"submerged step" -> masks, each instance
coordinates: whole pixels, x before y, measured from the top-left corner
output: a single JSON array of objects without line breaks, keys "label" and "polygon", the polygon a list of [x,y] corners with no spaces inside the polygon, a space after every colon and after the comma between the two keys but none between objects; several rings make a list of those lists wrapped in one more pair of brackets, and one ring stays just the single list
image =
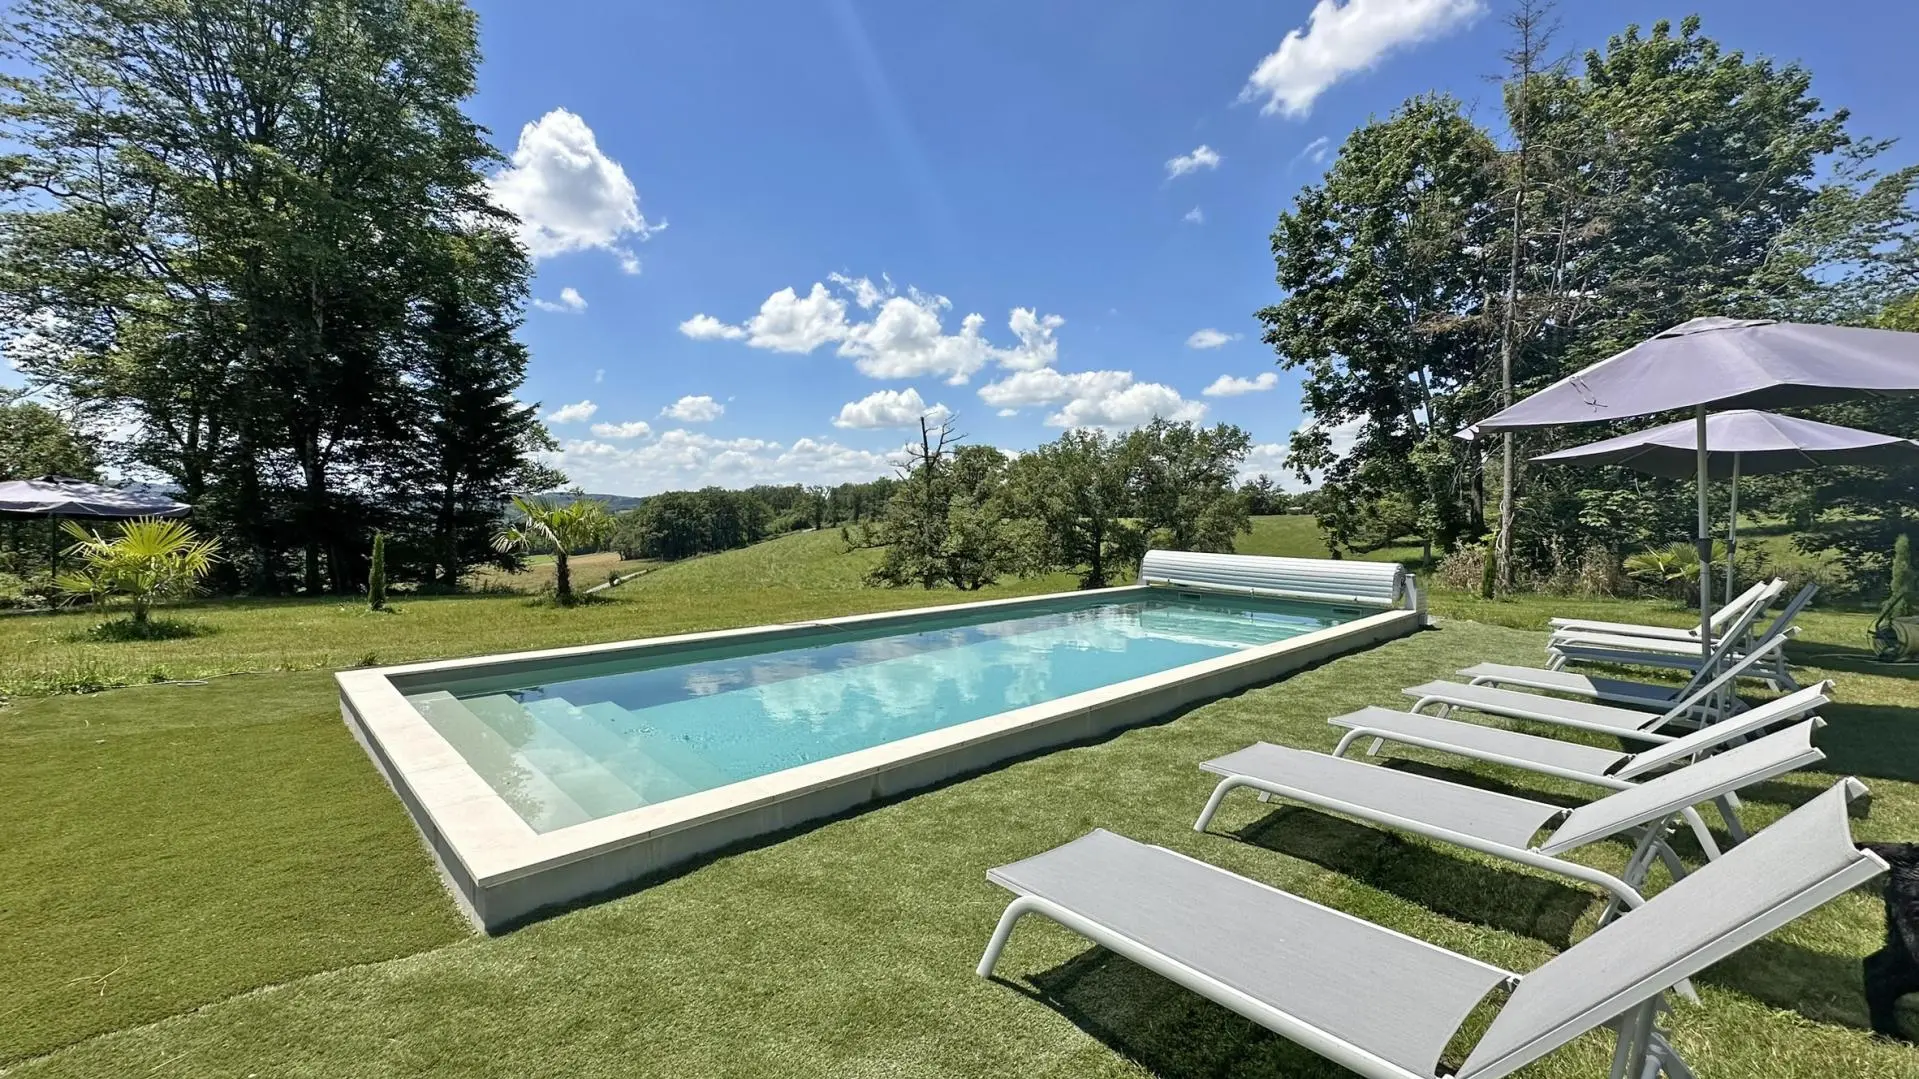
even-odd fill
[{"label": "submerged step", "polygon": [[476,772],[536,830],[547,831],[591,819],[592,815],[530,760],[516,750],[515,744],[460,700],[441,690],[407,696],[409,702]]},{"label": "submerged step", "polygon": [[580,706],[578,712],[614,732],[628,748],[628,752],[612,764],[638,786],[651,803],[731,783],[735,780],[681,740],[650,728],[634,713],[608,701]]},{"label": "submerged step", "polygon": [[467,699],[463,703],[479,717],[500,732],[525,732],[518,744],[521,754],[536,764],[557,785],[583,809],[589,818],[603,817],[635,808],[645,802],[643,795],[604,765],[605,746],[582,745],[579,739],[569,736],[571,705],[559,699],[522,703],[504,693]]}]

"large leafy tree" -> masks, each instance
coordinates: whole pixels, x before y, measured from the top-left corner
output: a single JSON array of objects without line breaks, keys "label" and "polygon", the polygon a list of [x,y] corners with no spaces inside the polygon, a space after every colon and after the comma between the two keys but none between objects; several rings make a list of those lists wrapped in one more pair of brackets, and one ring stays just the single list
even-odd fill
[{"label": "large leafy tree", "polygon": [[38,402],[0,403],[0,479],[15,479],[53,474],[92,481],[98,477],[99,455],[93,443],[62,415]]},{"label": "large leafy tree", "polygon": [[1016,459],[1009,470],[1008,491],[1014,514],[1034,524],[1032,563],[1038,568],[1080,569],[1082,588],[1105,587],[1123,566],[1137,562],[1146,549],[1146,535],[1133,516],[1132,473],[1128,456],[1120,451],[1118,440],[1100,429],[1074,429]]},{"label": "large leafy tree", "polygon": [[1140,524],[1148,531],[1151,544],[1176,550],[1232,552],[1237,535],[1250,530],[1248,502],[1233,487],[1239,466],[1252,445],[1249,433],[1228,423],[1206,428],[1187,421],[1176,422],[1158,418],[1124,436],[1117,451],[1127,459],[1134,489],[1134,507]]},{"label": "large leafy tree", "polygon": [[[1387,119],[1367,124],[1350,135],[1323,182],[1305,187],[1272,231],[1272,247],[1282,299],[1257,313],[1283,366],[1305,370],[1305,404],[1314,421],[1294,435],[1289,463],[1302,475],[1323,471],[1330,498],[1368,502],[1393,492],[1417,504],[1424,538],[1446,545],[1479,527],[1477,459],[1449,436],[1488,400],[1485,385],[1494,340],[1486,310],[1494,285],[1498,220],[1493,203],[1498,164],[1494,144],[1449,97],[1421,97],[1408,102]],[[1332,439],[1335,427],[1353,431],[1353,452],[1336,454]]]},{"label": "large leafy tree", "polygon": [[[410,366],[433,349],[408,347],[411,337],[434,326],[417,312],[468,291],[457,275],[479,263],[441,257],[451,238],[500,232],[511,221],[483,197],[483,170],[498,156],[459,105],[473,90],[478,38],[472,13],[457,0],[21,0],[0,40],[11,73],[0,79],[0,137],[16,151],[3,160],[10,202],[0,220],[0,315],[56,340],[26,372],[86,408],[118,411],[136,422],[135,459],[168,475],[223,533],[258,588],[275,585],[285,547],[299,550],[298,576],[309,590],[353,588],[360,579],[367,531],[386,513],[396,447],[409,447],[420,429],[418,384],[434,374]],[[482,380],[517,388],[513,357],[484,343],[494,328],[479,326],[476,350],[495,359]],[[519,283],[489,291],[516,307]]]}]

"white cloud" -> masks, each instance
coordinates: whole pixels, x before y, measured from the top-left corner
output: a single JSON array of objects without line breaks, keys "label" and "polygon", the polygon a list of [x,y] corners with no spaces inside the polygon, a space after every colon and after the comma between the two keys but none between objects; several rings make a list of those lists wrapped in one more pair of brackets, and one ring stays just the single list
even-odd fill
[{"label": "white cloud", "polygon": [[590,400],[583,400],[575,403],[564,405],[545,416],[547,422],[558,423],[580,422],[591,418],[598,411],[598,405]]},{"label": "white cloud", "polygon": [[1205,214],[1199,206],[1195,206],[1182,217],[1183,222],[1196,225],[1205,223]]},{"label": "white cloud", "polygon": [[1007,407],[998,409],[996,413],[997,417],[1006,418],[1013,417],[1019,415],[1019,409]]},{"label": "white cloud", "polygon": [[1316,164],[1324,163],[1331,150],[1330,138],[1326,136],[1321,136],[1314,139],[1305,146],[1295,158],[1309,158]]},{"label": "white cloud", "polygon": [[537,298],[532,301],[535,307],[544,311],[564,313],[581,313],[589,306],[577,290],[569,286],[562,288],[557,301],[551,301]]},{"label": "white cloud", "polygon": [[1214,349],[1240,338],[1240,334],[1229,334],[1213,328],[1203,328],[1191,334],[1186,341],[1186,347],[1193,349]]},{"label": "white cloud", "polygon": [[1184,400],[1176,390],[1162,384],[1137,382],[1130,371],[1092,371],[1065,373],[1049,368],[1021,372],[982,387],[978,394],[988,404],[1008,410],[1026,406],[1058,404],[1060,408],[1046,418],[1047,425],[1063,427],[1130,427],[1142,424],[1157,416],[1173,420],[1196,420],[1204,416],[1205,404]]},{"label": "white cloud", "polygon": [[1202,169],[1216,169],[1222,160],[1219,154],[1208,146],[1203,144],[1190,153],[1178,156],[1165,161],[1167,179],[1175,178]]},{"label": "white cloud", "polygon": [[1202,391],[1202,395],[1216,397],[1229,397],[1271,390],[1276,387],[1278,380],[1276,373],[1268,371],[1262,373],[1251,379],[1222,375]]},{"label": "white cloud", "polygon": [[743,329],[723,322],[712,316],[700,313],[680,323],[678,329],[681,334],[697,340],[725,339],[729,340],[743,338],[747,332]]},{"label": "white cloud", "polygon": [[1333,455],[1342,457],[1352,452],[1362,430],[1369,421],[1369,417],[1361,416],[1335,425],[1327,430]]},{"label": "white cloud", "polygon": [[646,421],[632,421],[618,424],[602,423],[593,424],[590,429],[592,434],[601,438],[624,439],[643,439],[651,434],[652,428]]},{"label": "white cloud", "polygon": [[1345,76],[1369,69],[1396,48],[1437,37],[1472,20],[1486,9],[1480,0],[1317,0],[1305,27],[1290,30],[1276,50],[1264,58],[1251,75],[1238,100],[1243,102],[1266,99],[1261,112],[1297,117],[1309,113],[1317,97]]},{"label": "white cloud", "polygon": [[802,438],[789,445],[751,437],[725,439],[682,429],[670,429],[649,442],[621,446],[596,439],[566,440],[559,451],[540,455],[545,462],[566,472],[572,482],[594,491],[635,495],[715,485],[735,488],[759,484],[856,482],[889,474],[906,459],[903,450],[879,452],[850,448],[830,440]]},{"label": "white cloud", "polygon": [[1293,475],[1284,463],[1290,447],[1284,443],[1265,443],[1252,446],[1239,466],[1238,475],[1241,482],[1265,474],[1283,486]]},{"label": "white cloud", "polygon": [[815,282],[806,297],[799,297],[791,286],[771,294],[744,328],[748,344],[753,347],[782,352],[808,353],[823,344],[844,339],[850,330],[845,317],[845,304],[828,292],[824,285]]},{"label": "white cloud", "polygon": [[[803,298],[790,286],[770,295],[755,316],[742,325],[732,325],[700,313],[680,324],[680,333],[696,339],[743,339],[751,346],[780,352],[809,353],[824,345],[837,342],[837,354],[853,359],[857,369],[873,378],[900,379],[941,376],[950,384],[962,384],[991,362],[1016,371],[1050,366],[1058,356],[1057,330],[1065,319],[1024,307],[1011,309],[1007,325],[1019,342],[1008,349],[992,345],[983,334],[985,317],[975,312],[962,317],[957,333],[947,334],[943,321],[952,304],[946,297],[909,287],[902,294],[889,279],[854,278],[837,272],[828,278],[846,297],[837,295],[817,281]],[[860,309],[874,311],[870,321],[848,321],[848,300]]]},{"label": "white cloud", "polygon": [[593,380],[594,384],[600,384],[604,382],[605,369],[596,369],[594,373]]},{"label": "white cloud", "polygon": [[667,225],[649,223],[640,211],[638,193],[620,165],[601,152],[594,134],[581,117],[561,107],[522,127],[510,164],[487,182],[493,201],[521,218],[520,237],[534,260],[597,247],[617,255],[625,272],[639,273],[638,258],[621,242],[630,238],[643,241]]},{"label": "white cloud", "polygon": [[661,416],[689,423],[710,422],[720,417],[725,411],[724,405],[707,395],[686,395],[660,411]]},{"label": "white cloud", "polygon": [[899,428],[916,427],[921,416],[936,424],[951,418],[952,412],[944,403],[927,406],[917,389],[910,388],[903,390],[879,390],[858,401],[844,404],[833,422],[836,427],[862,429]]}]

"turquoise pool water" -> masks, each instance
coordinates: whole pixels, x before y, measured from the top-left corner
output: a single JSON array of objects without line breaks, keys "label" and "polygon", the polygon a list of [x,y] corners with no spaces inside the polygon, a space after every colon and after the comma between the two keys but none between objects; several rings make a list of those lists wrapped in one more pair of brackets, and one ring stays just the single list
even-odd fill
[{"label": "turquoise pool water", "polygon": [[535,684],[500,684],[500,678],[469,680],[406,695],[418,711],[535,830],[544,832],[1307,633],[1369,614],[1356,608],[1169,593],[1120,601],[1079,598],[1009,611],[1002,609],[813,637],[790,647],[721,647],[611,666],[603,659],[545,673]]}]

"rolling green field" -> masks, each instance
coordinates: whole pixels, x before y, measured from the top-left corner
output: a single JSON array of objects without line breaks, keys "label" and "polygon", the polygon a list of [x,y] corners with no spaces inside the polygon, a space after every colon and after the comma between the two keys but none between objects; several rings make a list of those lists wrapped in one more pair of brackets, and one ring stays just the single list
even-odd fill
[{"label": "rolling green field", "polygon": [[[339,720],[328,668],[816,617],[977,597],[861,587],[872,552],[842,553],[835,535],[812,533],[666,567],[575,611],[511,595],[406,600],[399,615],[365,615],[356,605],[291,601],[204,604],[186,615],[215,627],[206,637],[146,644],[74,643],[83,615],[0,621],[0,676],[15,690],[53,687],[60,671],[221,675],[204,683],[13,699],[0,712],[0,846],[12,859],[0,895],[0,1073],[22,1076],[1000,1076],[1306,1076],[1338,1072],[1246,1022],[1051,926],[1023,925],[991,983],[971,971],[1005,899],[983,872],[1101,826],[1174,848],[1466,953],[1525,971],[1592,929],[1598,897],[1559,880],[1310,812],[1235,799],[1209,835],[1189,831],[1210,784],[1195,763],[1260,738],[1322,749],[1335,741],[1324,717],[1366,704],[1404,704],[1397,689],[1482,659],[1537,663],[1545,618],[1560,612],[1686,623],[1687,613],[1668,603],[1433,597],[1442,626],[1088,745],[1037,757],[717,857],[632,894],[490,939],[471,935],[445,895],[406,815]],[[1703,1004],[1677,1004],[1674,1039],[1701,1076],[1919,1075],[1919,1051],[1866,1035],[1857,961],[1881,940],[1878,899],[1850,894],[1699,978]],[[1794,652],[1812,677],[1840,680],[1820,743],[1828,763],[1751,793],[1752,819],[1763,823],[1846,773],[1865,776],[1875,796],[1858,838],[1919,840],[1919,671],[1871,664],[1863,655],[1864,615],[1815,612]],[[1592,1034],[1523,1073],[1553,1079],[1604,1074],[1608,1042]],[[1571,785],[1410,753],[1455,777],[1563,798]],[[1261,519],[1245,550],[1310,555],[1309,520]],[[1063,576],[1000,585],[977,598],[1070,588]],[[1602,844],[1580,857],[1617,871],[1626,848]]]}]

